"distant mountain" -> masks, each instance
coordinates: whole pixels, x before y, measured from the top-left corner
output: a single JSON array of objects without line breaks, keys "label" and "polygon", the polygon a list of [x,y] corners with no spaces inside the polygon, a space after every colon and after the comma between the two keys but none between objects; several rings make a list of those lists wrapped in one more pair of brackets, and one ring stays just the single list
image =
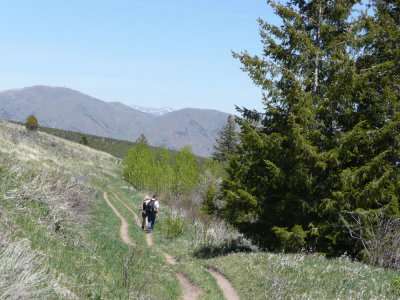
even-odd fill
[{"label": "distant mountain", "polygon": [[133,108],[142,112],[148,113],[157,116],[161,116],[174,111],[173,109],[169,107],[155,108],[144,107],[135,105],[129,105]]},{"label": "distant mountain", "polygon": [[151,145],[162,145],[172,149],[179,149],[185,145],[191,145],[195,154],[206,157],[210,155],[218,133],[225,124],[228,114],[214,110],[196,109],[190,108],[174,111],[158,116],[143,112],[124,104],[117,102],[105,102],[71,89],[66,88],[42,86],[34,86],[20,89],[16,89],[0,92],[0,118],[4,119],[24,122],[29,114],[33,114],[38,118],[40,125],[56,128],[69,130],[130,141],[135,141],[142,133],[146,135]]}]

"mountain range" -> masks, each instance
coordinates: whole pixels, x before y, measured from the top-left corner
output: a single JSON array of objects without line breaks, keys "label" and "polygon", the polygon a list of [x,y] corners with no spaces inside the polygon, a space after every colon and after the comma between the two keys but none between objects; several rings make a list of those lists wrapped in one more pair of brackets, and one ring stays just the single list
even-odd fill
[{"label": "mountain range", "polygon": [[188,108],[172,111],[168,113],[156,115],[139,110],[119,102],[106,102],[68,88],[43,86],[34,86],[0,92],[0,118],[3,119],[24,122],[29,114],[34,114],[37,118],[40,125],[125,140],[134,141],[142,134],[146,136],[150,144],[156,146],[162,146],[176,150],[186,145],[192,146],[193,152],[198,155],[207,157],[211,154],[216,137],[226,122],[228,114],[220,111],[203,109]]}]

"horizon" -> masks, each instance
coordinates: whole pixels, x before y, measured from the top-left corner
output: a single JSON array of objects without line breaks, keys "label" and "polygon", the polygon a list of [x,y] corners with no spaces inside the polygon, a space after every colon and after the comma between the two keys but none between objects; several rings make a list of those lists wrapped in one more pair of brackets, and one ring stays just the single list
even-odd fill
[{"label": "horizon", "polygon": [[58,86],[38,85],[35,85],[31,86],[23,87],[19,88],[15,88],[4,90],[0,90],[0,93],[8,92],[16,90],[20,90],[41,87],[46,88],[67,89],[87,96],[97,100],[100,101],[107,103],[117,103],[125,105],[137,110],[139,110],[133,107],[134,106],[145,109],[158,109],[167,108],[172,110],[171,112],[180,110],[189,109],[210,110],[219,111],[225,113],[226,113],[226,112],[210,108],[206,108],[190,107],[190,106],[177,109],[173,107],[166,106],[162,107],[156,107],[144,106],[132,104],[132,105],[128,104],[118,101],[108,101],[105,99],[101,99],[72,88],[63,86]]},{"label": "horizon", "polygon": [[199,3],[175,0],[167,3],[158,0],[151,3],[139,1],[120,0],[84,1],[54,2],[43,0],[33,2],[22,0],[0,4],[0,8],[7,13],[3,20],[3,44],[8,45],[0,50],[3,67],[0,71],[0,90],[7,90],[38,85],[66,87],[105,101],[156,108],[168,106],[177,110],[186,107],[217,110],[232,114],[236,113],[235,105],[259,110],[263,109],[261,89],[255,86],[247,75],[240,70],[241,64],[232,57],[231,50],[239,52],[246,50],[255,55],[261,55],[262,46],[258,32],[258,17],[275,22],[276,18],[263,0],[246,3],[239,1],[207,1]]}]

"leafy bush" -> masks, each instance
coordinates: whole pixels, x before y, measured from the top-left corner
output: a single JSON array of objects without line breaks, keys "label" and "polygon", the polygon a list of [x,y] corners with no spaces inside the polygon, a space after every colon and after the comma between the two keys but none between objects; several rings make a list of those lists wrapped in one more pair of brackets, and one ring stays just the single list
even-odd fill
[{"label": "leafy bush", "polygon": [[400,296],[400,277],[397,277],[397,278],[391,281],[390,284],[392,290],[394,294]]},{"label": "leafy bush", "polygon": [[299,251],[303,249],[306,244],[305,239],[307,235],[307,232],[303,230],[301,226],[299,225],[294,225],[291,231],[286,230],[289,228],[287,228],[273,227],[272,229],[275,233],[278,238],[281,242],[282,247],[284,251]]},{"label": "leafy bush", "polygon": [[26,129],[31,131],[35,131],[38,130],[39,126],[39,124],[37,119],[33,114],[29,116],[28,116],[26,120]]},{"label": "leafy bush", "polygon": [[174,238],[179,236],[183,234],[183,221],[181,217],[177,214],[171,213],[170,215],[169,213],[166,222],[166,226],[167,238]]}]

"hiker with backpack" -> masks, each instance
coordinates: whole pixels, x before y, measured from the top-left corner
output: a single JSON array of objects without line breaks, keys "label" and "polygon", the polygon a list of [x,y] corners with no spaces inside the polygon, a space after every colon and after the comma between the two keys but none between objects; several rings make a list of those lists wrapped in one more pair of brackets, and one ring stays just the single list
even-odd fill
[{"label": "hiker with backpack", "polygon": [[142,224],[141,228],[144,230],[147,230],[148,226],[147,225],[147,205],[150,200],[150,197],[146,195],[142,204],[140,208],[138,209],[141,211],[142,215]]},{"label": "hiker with backpack", "polygon": [[148,202],[146,206],[146,210],[148,221],[148,227],[147,232],[149,233],[153,231],[155,222],[157,217],[158,217],[158,208],[159,210],[158,196],[156,193],[151,200]]}]

